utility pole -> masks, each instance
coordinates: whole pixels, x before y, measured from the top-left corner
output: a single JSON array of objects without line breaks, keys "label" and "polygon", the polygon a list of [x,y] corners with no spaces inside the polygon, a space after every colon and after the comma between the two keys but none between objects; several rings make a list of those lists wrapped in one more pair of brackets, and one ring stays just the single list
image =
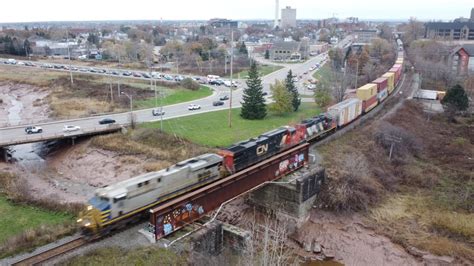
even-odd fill
[{"label": "utility pole", "polygon": [[74,82],[73,81],[73,76],[71,66],[71,58],[69,44],[68,38],[69,34],[68,33],[68,29],[66,29],[66,32],[67,36],[66,36],[68,56],[69,62],[69,70],[70,74],[71,86],[72,86]]},{"label": "utility pole", "polygon": [[113,89],[112,80],[111,78],[109,84],[110,88],[111,100],[112,105],[114,100],[113,97]]},{"label": "utility pole", "polygon": [[389,160],[391,160],[394,148],[396,143],[400,143],[402,140],[402,138],[400,137],[389,135],[385,137],[386,140],[391,142],[391,145],[389,155]]},{"label": "utility pole", "polygon": [[229,107],[229,118],[228,116],[229,122],[229,128],[233,127],[232,126],[232,104],[233,86],[233,56],[234,52],[233,45],[233,31],[231,31],[231,49],[230,74],[230,88]]},{"label": "utility pole", "polygon": [[358,80],[359,64],[359,60],[357,60],[356,69],[355,85],[355,88],[359,87],[358,86]]}]

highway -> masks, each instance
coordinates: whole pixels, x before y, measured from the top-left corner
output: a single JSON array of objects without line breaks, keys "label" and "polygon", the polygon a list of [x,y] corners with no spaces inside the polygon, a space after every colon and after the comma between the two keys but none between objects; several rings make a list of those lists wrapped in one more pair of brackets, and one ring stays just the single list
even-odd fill
[{"label": "highway", "polygon": [[[23,143],[36,142],[43,141],[47,139],[55,139],[85,135],[106,131],[121,126],[129,126],[131,121],[131,112],[117,113],[78,119],[55,121],[46,123],[34,124],[43,128],[42,133],[28,135],[25,131],[25,125],[0,128],[0,147]],[[158,116],[153,116],[152,109],[133,110],[133,119],[134,123],[140,123],[164,120],[220,110],[229,109],[229,100],[225,101],[225,104],[221,106],[213,106],[212,103],[225,95],[230,96],[230,88],[223,86],[213,87],[214,92],[211,96],[189,102],[165,106],[161,109],[166,113],[162,117]],[[267,103],[271,102],[269,87],[276,80],[284,80],[290,68],[297,75],[301,75],[305,72],[312,66],[316,64],[321,64],[327,56],[326,54],[321,54],[301,64],[289,64],[285,67],[262,78],[264,90],[269,94],[266,98]],[[232,90],[232,108],[242,107],[240,103],[243,93],[243,87]],[[70,125],[79,126],[81,130],[67,133],[63,132],[64,125]],[[101,125],[97,122],[104,118],[111,118],[117,121],[112,125]],[[186,107],[190,104],[197,104],[201,106],[200,110],[189,111]],[[351,41],[347,38],[340,42],[340,46],[344,46]],[[302,102],[312,102],[313,98],[302,98]],[[303,77],[303,79],[309,79],[315,70]],[[303,87],[299,85],[300,93],[304,93]]]}]

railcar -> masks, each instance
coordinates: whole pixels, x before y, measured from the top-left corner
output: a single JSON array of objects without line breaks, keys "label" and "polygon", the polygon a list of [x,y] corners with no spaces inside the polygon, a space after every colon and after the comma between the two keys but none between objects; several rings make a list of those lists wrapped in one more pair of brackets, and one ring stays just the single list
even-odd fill
[{"label": "railcar", "polygon": [[100,235],[106,233],[120,225],[138,217],[152,207],[171,198],[182,194],[209,183],[220,177],[220,169],[222,162],[222,157],[216,154],[209,153],[183,161],[165,169],[155,172],[145,174],[122,181],[106,187],[97,189],[94,197],[90,199],[86,210],[81,213],[78,220],[85,235]]}]

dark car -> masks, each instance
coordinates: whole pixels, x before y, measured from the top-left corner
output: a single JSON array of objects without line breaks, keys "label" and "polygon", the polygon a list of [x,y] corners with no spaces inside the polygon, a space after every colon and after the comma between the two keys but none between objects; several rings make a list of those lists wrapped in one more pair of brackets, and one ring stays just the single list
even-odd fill
[{"label": "dark car", "polygon": [[101,124],[112,124],[116,122],[116,120],[109,118],[105,118],[101,120],[100,119],[99,124],[103,125]]},{"label": "dark car", "polygon": [[213,104],[213,106],[219,106],[224,105],[224,102],[222,101],[214,101]]},{"label": "dark car", "polygon": [[218,100],[224,101],[225,100],[229,100],[229,97],[226,95],[219,98],[221,99]]},{"label": "dark car", "polygon": [[263,92],[262,95],[265,96],[269,94],[267,92]]},{"label": "dark car", "polygon": [[153,109],[152,111],[152,115],[155,116],[162,116],[166,113],[160,109]]}]

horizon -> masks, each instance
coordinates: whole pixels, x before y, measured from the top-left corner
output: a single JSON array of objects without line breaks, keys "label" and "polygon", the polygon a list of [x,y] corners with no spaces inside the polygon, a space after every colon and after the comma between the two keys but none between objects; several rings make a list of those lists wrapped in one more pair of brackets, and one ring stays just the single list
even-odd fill
[{"label": "horizon", "polygon": [[[30,0],[23,0],[22,4],[23,8],[18,9],[16,4],[8,2],[2,4],[3,10],[12,10],[12,12],[4,12],[0,18],[0,24],[55,22],[124,21],[205,21],[216,17],[239,21],[274,20],[275,14],[275,0],[267,0],[259,2],[248,0],[243,0],[233,6],[225,5],[216,0],[187,1],[179,0],[168,3],[165,6],[159,3],[150,3],[144,0],[136,0],[131,4],[120,4],[110,1],[103,1],[83,0],[80,4],[70,5],[63,5],[51,0],[36,1]],[[406,21],[413,16],[421,21],[450,21],[460,17],[469,18],[473,6],[472,1],[460,0],[454,5],[449,0],[423,0],[419,1],[399,0],[395,6],[388,8],[376,0],[367,0],[355,3],[348,0],[334,0],[329,3],[319,3],[302,0],[280,0],[279,11],[287,5],[297,9],[297,20],[319,20],[334,17],[342,19],[350,17],[356,17],[363,21],[375,20],[380,21]]]}]

